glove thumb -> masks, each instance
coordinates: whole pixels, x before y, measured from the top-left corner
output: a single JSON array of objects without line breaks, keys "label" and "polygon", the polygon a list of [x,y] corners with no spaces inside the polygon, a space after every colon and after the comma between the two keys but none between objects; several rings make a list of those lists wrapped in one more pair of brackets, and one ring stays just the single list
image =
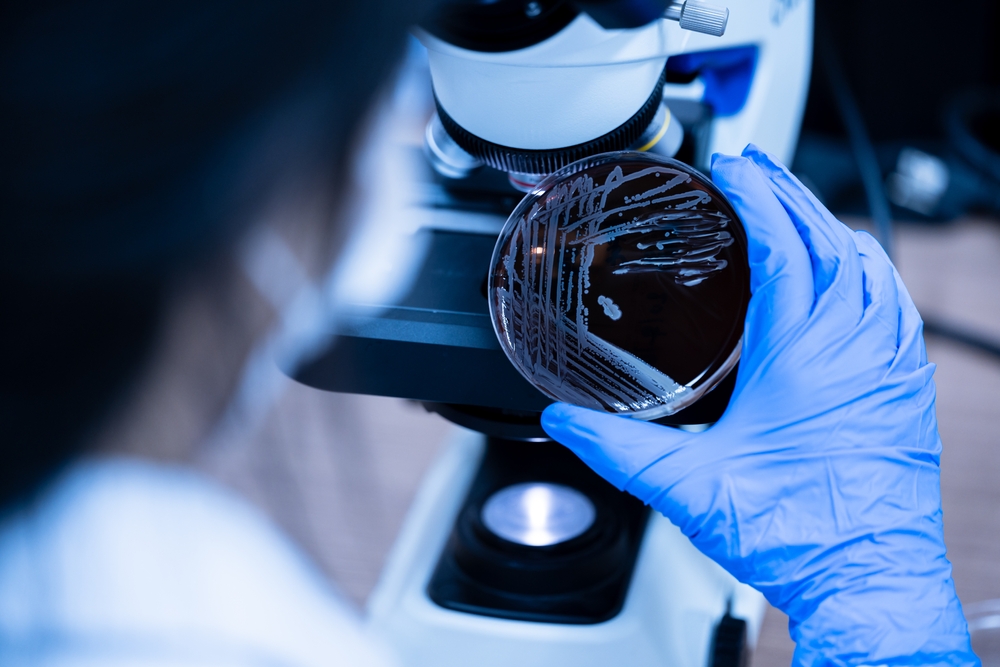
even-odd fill
[{"label": "glove thumb", "polygon": [[[636,477],[654,463],[687,449],[686,445],[699,436],[668,427],[561,403],[556,403],[547,407],[542,415],[541,422],[544,429],[552,438],[570,449],[591,468],[618,489],[628,491],[648,504],[654,495],[661,495],[665,486],[672,486],[672,481],[658,476],[658,485],[630,484]],[[676,470],[685,466],[668,466]]]}]

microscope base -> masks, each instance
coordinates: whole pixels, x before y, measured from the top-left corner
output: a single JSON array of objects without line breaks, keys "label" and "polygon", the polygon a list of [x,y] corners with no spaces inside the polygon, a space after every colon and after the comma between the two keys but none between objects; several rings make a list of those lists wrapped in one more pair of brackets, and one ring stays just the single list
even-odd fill
[{"label": "microscope base", "polygon": [[449,610],[436,605],[427,595],[427,587],[485,450],[485,437],[460,429],[427,475],[369,602],[369,628],[396,652],[401,664],[449,667],[572,664],[578,667],[617,664],[644,666],[703,667],[709,664],[716,629],[731,599],[731,615],[747,622],[747,646],[755,646],[766,603],[759,593],[740,583],[698,551],[670,522],[655,512],[649,519],[627,599],[620,613],[607,622],[585,625],[516,621]]}]

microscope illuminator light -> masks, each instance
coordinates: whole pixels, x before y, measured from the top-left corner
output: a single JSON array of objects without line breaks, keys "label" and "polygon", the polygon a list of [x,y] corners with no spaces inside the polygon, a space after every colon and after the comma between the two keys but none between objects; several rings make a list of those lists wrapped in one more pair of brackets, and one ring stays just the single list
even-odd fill
[{"label": "microscope illuminator light", "polygon": [[482,511],[482,521],[487,528],[501,538],[524,546],[541,547],[563,543],[584,533],[594,523],[596,512],[594,505],[583,493],[565,485],[542,482],[528,482],[509,486],[493,494],[486,502]]}]

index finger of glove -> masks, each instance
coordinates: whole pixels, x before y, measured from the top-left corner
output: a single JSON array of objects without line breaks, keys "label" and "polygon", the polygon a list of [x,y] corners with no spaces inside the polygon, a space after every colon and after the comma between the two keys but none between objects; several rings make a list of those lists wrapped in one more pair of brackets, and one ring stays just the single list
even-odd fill
[{"label": "index finger of glove", "polygon": [[[547,407],[542,415],[541,423],[548,435],[570,449],[592,469],[620,490],[626,490],[630,481],[654,463],[681,450],[686,442],[697,436],[667,427],[561,403],[556,403]],[[628,488],[644,502],[650,500]],[[656,492],[660,489],[651,489],[650,493]],[[668,486],[671,480],[663,480]]]},{"label": "index finger of glove", "polygon": [[751,290],[756,306],[765,306],[752,310],[768,313],[771,318],[777,317],[779,312],[796,321],[803,321],[811,311],[814,297],[812,269],[808,252],[791,219],[771,190],[761,172],[746,158],[716,154],[712,162],[712,177],[717,186],[725,193],[742,220],[747,232],[748,252],[751,275]]},{"label": "index finger of glove", "polygon": [[927,354],[923,335],[924,323],[898,271],[893,265],[893,273],[896,281],[900,307],[899,333],[898,344],[899,349],[896,362],[898,368],[909,371],[917,369],[927,364]]},{"label": "index finger of glove", "polygon": [[814,195],[775,158],[750,143],[743,152],[762,172],[772,190],[795,224],[808,249],[812,261],[816,302],[828,299],[837,294],[858,322],[863,311],[863,275],[860,260],[851,230],[840,222],[816,199]]},{"label": "index finger of glove", "polygon": [[880,244],[869,235],[871,252],[879,254],[890,269],[896,289],[896,296],[898,305],[897,318],[897,344],[898,352],[894,364],[896,368],[906,371],[912,371],[923,366],[927,363],[926,350],[923,337],[923,321],[898,271]]},{"label": "index finger of glove", "polygon": [[894,356],[898,345],[898,340],[900,317],[900,303],[894,269],[878,242],[867,232],[854,232],[863,267],[865,296],[864,301],[865,310],[863,320],[877,321],[891,341]]}]

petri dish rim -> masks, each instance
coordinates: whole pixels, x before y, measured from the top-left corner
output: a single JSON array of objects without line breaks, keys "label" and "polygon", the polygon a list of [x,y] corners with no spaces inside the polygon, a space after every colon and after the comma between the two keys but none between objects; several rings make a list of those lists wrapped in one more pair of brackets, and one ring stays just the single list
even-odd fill
[{"label": "petri dish rim", "polygon": [[[514,227],[520,223],[531,206],[555,185],[576,173],[606,164],[636,162],[655,163],[689,174],[725,208],[732,212],[732,231],[745,256],[748,245],[745,229],[741,220],[730,202],[712,181],[689,165],[670,158],[633,151],[618,151],[589,156],[568,165],[547,176],[525,195],[508,217],[499,234],[491,256],[487,285],[490,320],[499,343],[509,361],[528,382],[545,395],[555,401],[565,400],[533,380],[514,356],[514,352],[504,339],[495,304],[495,268]],[[681,386],[691,389],[675,400],[645,409],[616,412],[608,409],[608,413],[643,420],[651,420],[669,416],[689,407],[717,386],[737,365],[741,356],[744,337],[744,321],[740,318],[734,325],[742,330],[723,362],[705,379],[700,375]],[[747,297],[742,304],[744,315],[749,302]],[[695,388],[689,386],[701,381]]]}]

